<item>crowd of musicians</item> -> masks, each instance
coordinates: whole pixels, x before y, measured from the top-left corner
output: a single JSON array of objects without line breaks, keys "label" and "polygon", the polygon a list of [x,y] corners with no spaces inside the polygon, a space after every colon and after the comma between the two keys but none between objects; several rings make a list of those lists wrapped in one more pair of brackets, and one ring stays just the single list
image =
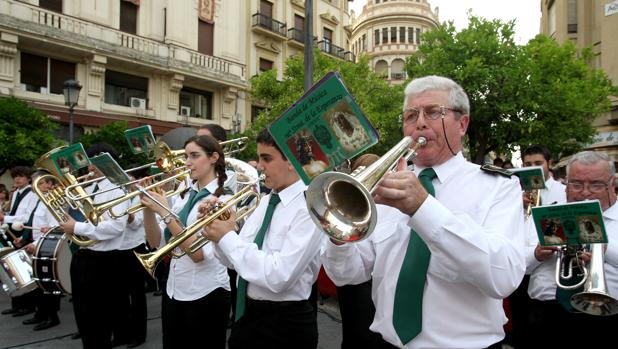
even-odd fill
[{"label": "crowd of musicians", "polygon": [[[266,129],[257,136],[257,168],[263,177],[261,198],[250,203],[254,209],[241,224],[234,209],[208,223],[195,234],[182,240],[176,249],[184,254],[161,261],[155,275],[163,289],[161,317],[163,347],[254,348],[317,348],[318,341],[316,305],[311,296],[321,266],[337,287],[342,316],[343,348],[500,348],[505,338],[505,324],[510,316],[509,344],[517,348],[588,345],[604,347],[611,343],[611,330],[618,325],[618,316],[600,316],[574,310],[568,299],[581,289],[566,291],[556,286],[555,271],[559,247],[541,247],[533,221],[524,212],[533,202],[512,173],[493,166],[478,166],[465,159],[462,153],[464,137],[472,117],[467,94],[457,83],[445,77],[429,76],[413,80],[406,86],[402,116],[403,136],[427,140],[417,151],[412,164],[399,160],[394,171],[386,173],[373,192],[378,219],[370,236],[359,242],[344,243],[324,234],[312,219],[305,195],[306,186]],[[7,228],[4,244],[36,255],[38,243],[52,227],[59,226],[63,234],[98,241],[75,249],[69,264],[75,320],[84,348],[109,348],[117,344],[140,345],[146,340],[145,270],[134,254],[164,247],[242,189],[236,173],[226,167],[226,154],[220,142],[225,140],[225,132],[215,125],[207,125],[184,143],[184,164],[191,178],[185,188],[170,198],[156,189],[118,204],[111,211],[117,213],[139,204],[144,209],[124,216],[107,212],[97,225],[74,212],[58,222],[33,192],[28,180],[42,175],[23,166],[11,169],[15,189],[0,216],[2,223],[24,222],[22,230]],[[597,199],[600,203],[609,243],[601,250],[608,299],[618,297],[618,214],[614,162],[602,153],[587,151],[571,156],[564,185],[550,175],[551,155],[543,145],[532,145],[522,152],[523,166],[542,166],[546,185],[540,192],[540,206]],[[23,324],[36,324],[35,331],[58,325],[59,295],[38,289],[12,299],[12,308],[1,313],[18,315],[36,312]],[[97,205],[127,194],[104,177],[83,189]],[[581,246],[574,259],[581,270],[593,257],[592,246]],[[89,157],[104,153],[117,157],[112,147],[101,142],[86,149]],[[356,166],[379,161],[377,156],[365,154],[354,161]],[[57,183],[47,180],[38,182],[43,194]],[[95,166],[88,167],[94,178],[103,176]],[[604,306],[612,315],[614,304],[609,301]],[[200,239],[211,241],[193,249]],[[146,174],[131,173],[137,179]],[[226,340],[229,321],[232,327]]]}]

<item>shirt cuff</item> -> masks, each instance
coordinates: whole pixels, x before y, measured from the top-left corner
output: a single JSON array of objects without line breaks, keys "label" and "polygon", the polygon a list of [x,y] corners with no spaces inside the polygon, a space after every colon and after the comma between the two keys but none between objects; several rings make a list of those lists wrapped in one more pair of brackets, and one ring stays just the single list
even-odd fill
[{"label": "shirt cuff", "polygon": [[[5,215],[4,218],[4,223],[11,224],[15,222],[15,216],[11,216]],[[25,225],[25,222],[24,223]]]},{"label": "shirt cuff", "polygon": [[416,212],[410,219],[408,222],[408,226],[419,234],[425,242],[437,242],[440,236],[439,232],[442,226],[444,226],[448,218],[452,213],[447,209],[436,199],[432,196],[429,195]]},{"label": "shirt cuff", "polygon": [[236,231],[230,231],[221,238],[217,244],[218,246],[225,255],[229,257],[231,252],[239,246],[242,242],[239,235],[234,232]]}]

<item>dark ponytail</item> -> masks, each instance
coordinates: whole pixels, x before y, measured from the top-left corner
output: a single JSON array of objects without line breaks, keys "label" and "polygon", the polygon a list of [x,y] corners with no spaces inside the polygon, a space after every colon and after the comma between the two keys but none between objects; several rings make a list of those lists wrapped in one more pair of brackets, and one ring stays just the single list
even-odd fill
[{"label": "dark ponytail", "polygon": [[214,164],[214,168],[215,174],[218,179],[218,188],[213,195],[220,197],[224,192],[223,186],[227,179],[227,176],[225,172],[225,157],[222,148],[217,140],[213,137],[204,135],[205,136],[194,136],[190,138],[185,142],[184,146],[192,142],[196,143],[200,147],[210,156],[215,152],[219,154],[219,158]]}]

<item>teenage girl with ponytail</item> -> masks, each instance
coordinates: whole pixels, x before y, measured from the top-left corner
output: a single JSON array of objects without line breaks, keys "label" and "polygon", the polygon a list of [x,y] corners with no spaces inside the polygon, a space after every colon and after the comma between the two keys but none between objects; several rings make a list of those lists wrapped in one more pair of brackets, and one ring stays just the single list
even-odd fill
[{"label": "teenage girl with ponytail", "polygon": [[[224,349],[226,344],[226,332],[230,309],[230,287],[226,268],[214,257],[212,244],[207,244],[197,252],[171,261],[166,291],[162,298],[162,327],[164,348],[175,348],[190,347],[194,343],[196,333],[202,338],[208,338],[209,347]],[[146,207],[144,211],[144,225],[149,246],[162,246],[173,236],[182,231],[182,225],[189,226],[197,220],[199,203],[209,197],[219,197],[221,201],[225,201],[231,196],[224,192],[224,184],[226,180],[224,155],[221,147],[215,139],[209,136],[194,136],[187,140],[184,147],[186,156],[186,167],[191,170],[190,176],[192,183],[189,192],[175,200],[171,210],[177,214],[182,222],[177,221],[169,212],[146,197],[142,197],[142,202]],[[169,202],[162,196],[150,191],[153,197],[167,208]],[[197,238],[192,236],[180,245],[181,250],[187,249]]]}]

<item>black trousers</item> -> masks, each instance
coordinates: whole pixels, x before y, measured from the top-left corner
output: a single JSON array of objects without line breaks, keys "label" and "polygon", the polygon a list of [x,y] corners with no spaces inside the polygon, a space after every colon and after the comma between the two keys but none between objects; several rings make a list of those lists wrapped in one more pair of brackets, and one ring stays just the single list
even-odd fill
[{"label": "black trousers", "polygon": [[43,292],[39,287],[30,293],[33,296],[36,310],[35,317],[39,319],[50,320],[58,320],[58,312],[60,308],[60,301],[61,295],[47,294]]},{"label": "black trousers", "polygon": [[119,275],[122,279],[118,287],[121,288],[123,305],[120,310],[124,311],[114,324],[113,335],[114,340],[121,343],[134,341],[139,342],[145,341],[147,330],[147,306],[145,290],[146,278],[151,278],[145,270],[133,252],[142,253],[147,252],[144,243],[132,249],[119,251],[119,262],[121,267],[118,269]]},{"label": "black trousers", "polygon": [[515,348],[526,348],[522,345],[524,339],[529,331],[528,330],[528,318],[532,301],[527,293],[530,277],[529,275],[525,275],[520,285],[508,298],[511,315],[512,329],[510,337],[511,339],[511,346]]},{"label": "black trousers", "polygon": [[120,251],[94,251],[86,249],[81,249],[72,257],[71,266],[72,296],[75,319],[81,336],[83,347],[87,349],[96,348],[111,348],[111,341],[113,326],[123,312],[122,294],[120,285],[121,279],[117,270],[122,267],[118,262],[120,258]]},{"label": "black trousers", "polygon": [[298,349],[313,349],[317,348],[318,338],[317,323],[313,307],[309,301],[286,301],[282,302],[264,301],[258,301],[247,298],[244,316],[233,324],[227,347],[231,349],[258,348],[281,349],[293,348]]},{"label": "black trousers", "polygon": [[[376,349],[396,349],[399,348],[389,343],[382,339],[381,335],[378,341],[378,345],[377,343]],[[484,349],[502,349],[502,344],[499,342],[494,344]]]},{"label": "black trousers", "polygon": [[230,305],[230,292],[221,288],[217,288],[206,296],[193,301],[181,301],[169,298],[164,292],[162,299],[162,316],[163,348],[168,349],[179,348],[183,349],[193,347],[197,340],[208,342],[208,348],[225,349],[227,325],[229,319]]},{"label": "black trousers", "polygon": [[375,308],[371,296],[372,283],[370,279],[369,281],[356,285],[348,285],[337,287],[337,295],[342,321],[342,340],[341,349],[372,348],[382,337],[368,329],[373,321],[375,313]]},{"label": "black trousers", "polygon": [[608,316],[596,316],[583,313],[573,313],[566,311],[557,301],[544,301],[532,300],[529,315],[528,332],[524,338],[522,348],[540,348],[545,346],[559,348],[571,348],[579,346],[594,348],[614,347],[607,341],[618,327],[618,315]]}]

